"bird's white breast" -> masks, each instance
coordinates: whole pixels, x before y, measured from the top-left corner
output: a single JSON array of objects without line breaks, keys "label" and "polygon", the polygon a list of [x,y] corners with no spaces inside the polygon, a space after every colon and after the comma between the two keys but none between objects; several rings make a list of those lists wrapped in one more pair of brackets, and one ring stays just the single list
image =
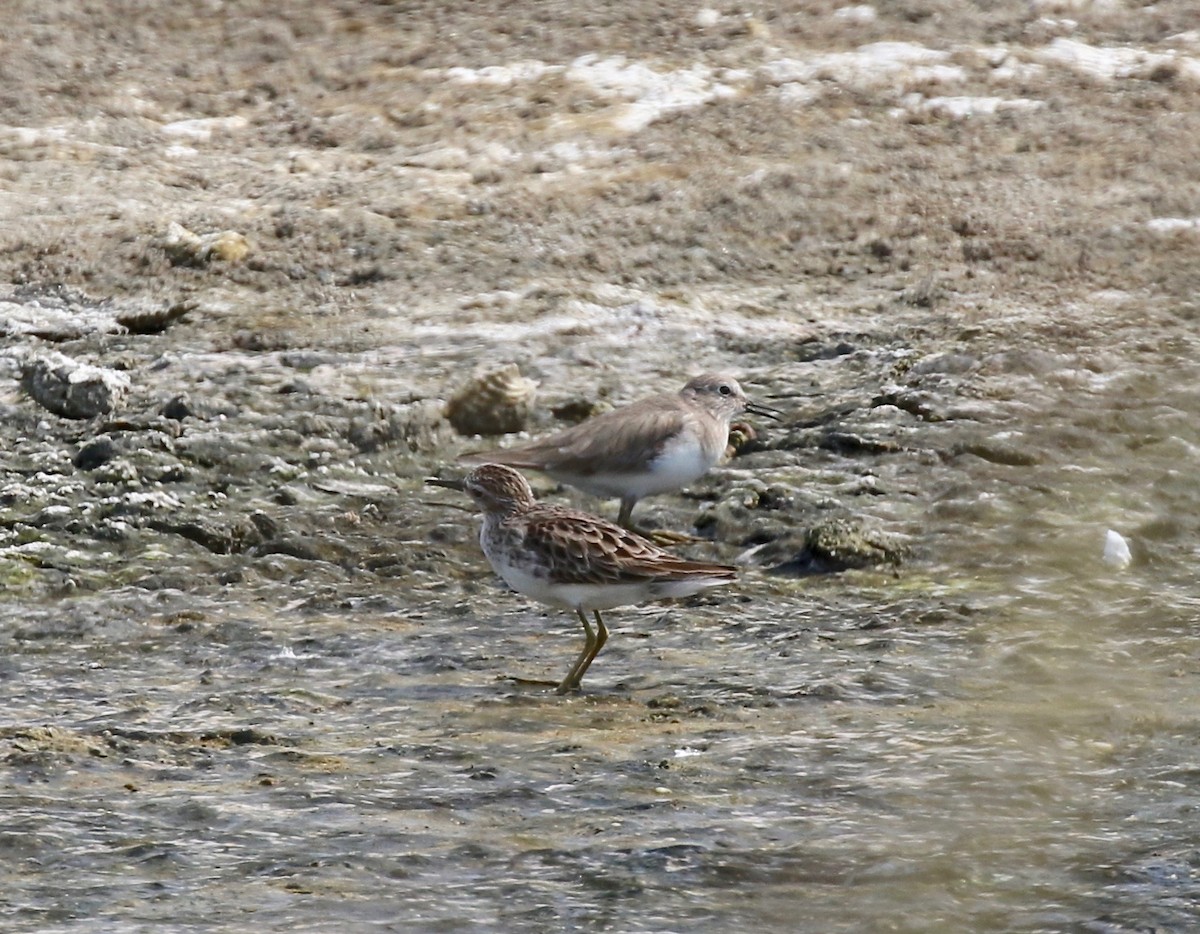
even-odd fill
[{"label": "bird's white breast", "polygon": [[703,476],[716,462],[716,458],[706,451],[698,436],[692,432],[683,432],[666,445],[661,453],[650,465],[650,470],[646,476],[645,488],[638,496],[645,496],[677,489]]}]

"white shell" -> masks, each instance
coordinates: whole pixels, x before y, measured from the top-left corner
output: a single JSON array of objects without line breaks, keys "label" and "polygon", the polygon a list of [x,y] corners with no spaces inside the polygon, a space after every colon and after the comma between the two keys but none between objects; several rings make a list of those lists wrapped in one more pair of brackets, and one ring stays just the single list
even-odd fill
[{"label": "white shell", "polygon": [[1119,569],[1127,568],[1132,560],[1132,555],[1126,539],[1116,531],[1110,529],[1106,531],[1103,559],[1109,565]]}]

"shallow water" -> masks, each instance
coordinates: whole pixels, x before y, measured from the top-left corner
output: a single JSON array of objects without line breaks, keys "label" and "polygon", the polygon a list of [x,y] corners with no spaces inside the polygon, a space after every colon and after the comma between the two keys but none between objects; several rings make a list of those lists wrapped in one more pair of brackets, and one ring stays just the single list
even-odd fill
[{"label": "shallow water", "polygon": [[[0,913],[9,929],[287,929],[724,931],[743,924],[776,930],[1185,931],[1197,924],[1196,834],[1197,606],[1190,568],[1195,494],[1178,454],[1195,446],[1200,397],[1179,376],[1142,371],[1086,394],[1047,398],[1040,417],[1021,426],[1024,441],[1045,454],[1038,466],[1013,469],[968,456],[934,470],[932,508],[912,502],[911,531],[923,527],[921,557],[895,575],[864,573],[805,580],[751,573],[740,591],[673,606],[614,611],[614,638],[589,675],[586,695],[564,699],[502,677],[558,677],[580,637],[569,620],[525,605],[489,577],[458,585],[429,572],[365,595],[349,585],[281,608],[275,583],[254,591],[121,591],[4,608],[5,766]],[[1133,540],[1135,562],[1120,570],[1101,561],[1105,530],[1112,525]],[[915,466],[901,457],[879,474],[895,483]],[[1083,431],[1087,447],[1058,444]],[[475,562],[468,540],[454,560]]]}]

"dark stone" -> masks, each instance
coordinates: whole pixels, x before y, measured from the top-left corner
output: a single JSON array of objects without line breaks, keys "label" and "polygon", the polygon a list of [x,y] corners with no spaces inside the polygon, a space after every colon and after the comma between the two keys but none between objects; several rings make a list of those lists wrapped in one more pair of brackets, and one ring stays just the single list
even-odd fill
[{"label": "dark stone", "polygon": [[161,415],[166,418],[177,421],[181,421],[190,416],[195,414],[194,410],[192,409],[186,396],[179,395],[174,397],[164,404],[161,409]]},{"label": "dark stone", "polygon": [[132,310],[118,314],[116,318],[117,323],[123,326],[131,334],[145,335],[162,333],[173,322],[183,317],[198,306],[197,301],[188,300],[175,303],[165,308]]},{"label": "dark stone", "polygon": [[88,442],[82,446],[73,458],[73,464],[77,469],[89,471],[97,468],[108,462],[118,455],[118,449],[114,442],[107,435],[102,435]]},{"label": "dark stone", "polygon": [[842,430],[833,429],[823,433],[818,446],[823,449],[848,456],[890,454],[904,450],[902,445],[893,440],[881,438],[872,438]]},{"label": "dark stone", "polygon": [[795,575],[835,573],[847,570],[868,568],[882,565],[899,566],[909,549],[901,539],[864,524],[860,519],[849,517],[831,517],[815,524],[806,530],[797,543],[794,539],[786,539],[772,544],[761,557],[768,569],[777,573]]},{"label": "dark stone", "polygon": [[552,413],[557,420],[575,424],[583,421],[603,411],[602,407],[598,406],[595,400],[582,396],[576,396],[550,409]]},{"label": "dark stone", "polygon": [[1018,467],[1037,465],[1041,460],[1038,452],[1017,446],[1008,442],[993,439],[958,444],[954,450],[955,455],[970,454],[997,465]]}]

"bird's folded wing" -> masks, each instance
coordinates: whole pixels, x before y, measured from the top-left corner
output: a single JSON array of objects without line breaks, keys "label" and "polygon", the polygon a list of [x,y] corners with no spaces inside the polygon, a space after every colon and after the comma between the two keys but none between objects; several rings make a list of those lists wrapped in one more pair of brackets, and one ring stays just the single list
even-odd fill
[{"label": "bird's folded wing", "polygon": [[663,550],[640,536],[599,518],[564,510],[551,510],[529,520],[524,528],[526,545],[553,559],[556,577],[565,583],[633,583],[646,581],[714,577],[732,580],[738,575],[734,567],[686,560]]},{"label": "bird's folded wing", "polygon": [[665,441],[684,427],[687,414],[680,408],[636,404],[597,417],[531,444],[463,456],[465,461],[480,462],[488,459],[511,466],[544,469],[549,466],[556,470],[588,476],[601,466],[608,472],[637,472],[661,453]]}]

